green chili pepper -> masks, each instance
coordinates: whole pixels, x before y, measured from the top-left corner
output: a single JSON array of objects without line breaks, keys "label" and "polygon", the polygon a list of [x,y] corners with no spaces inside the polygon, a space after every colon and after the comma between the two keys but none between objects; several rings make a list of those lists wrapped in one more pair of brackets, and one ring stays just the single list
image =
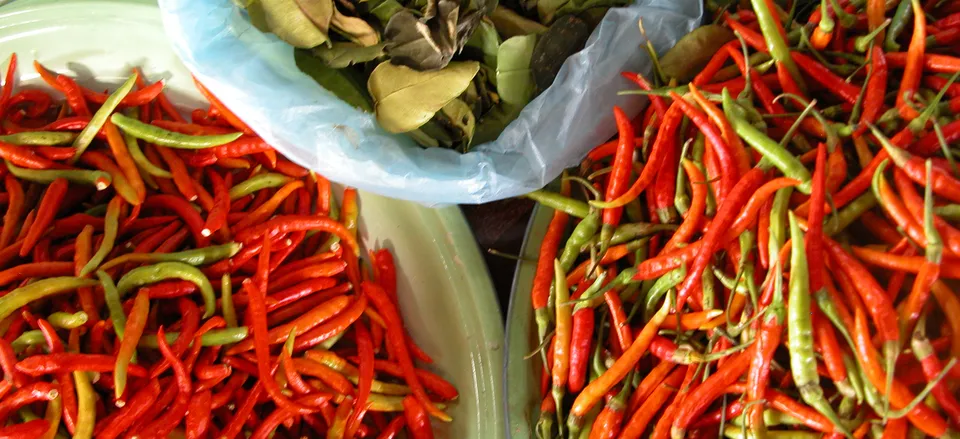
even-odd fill
[{"label": "green chili pepper", "polygon": [[789,202],[794,188],[789,187],[778,190],[775,195],[770,216],[769,254],[772,259],[779,253],[779,249],[782,248],[786,241],[787,227],[787,218],[786,214],[789,209]]},{"label": "green chili pepper", "polygon": [[[340,237],[332,233],[323,244],[317,250],[316,254],[319,254],[330,251],[334,246],[340,242]],[[330,202],[330,211],[328,217],[334,220],[340,220],[340,208],[339,204],[335,202]],[[306,236],[310,237],[310,232],[308,232]]]},{"label": "green chili pepper", "polygon": [[107,120],[123,99],[132,89],[136,82],[137,75],[135,74],[129,77],[114,93],[110,95],[75,139],[72,146],[76,149],[72,162],[76,162],[86,149],[92,142]]},{"label": "green chili pepper", "polygon": [[687,186],[687,177],[686,172],[681,168],[677,173],[675,187],[674,207],[681,216],[684,216],[689,209],[691,201]]},{"label": "green chili pepper", "polygon": [[666,295],[669,290],[674,288],[678,285],[686,278],[687,272],[687,266],[684,264],[679,267],[665,274],[658,279],[647,293],[645,301],[645,313],[644,320],[649,320],[649,317],[658,310],[657,306],[661,299]]},{"label": "green chili pepper", "polygon": [[49,401],[47,405],[44,419],[48,421],[49,425],[48,430],[40,439],[66,439],[66,436],[59,433],[59,427],[61,422],[62,410],[62,396],[58,394],[53,400]]},{"label": "green chili pepper", "polygon": [[[610,241],[610,245],[617,245],[627,243],[639,239],[647,238],[659,232],[667,232],[676,230],[678,226],[674,224],[665,224],[643,223],[629,223],[618,226],[611,237]],[[579,248],[579,252],[583,252],[594,246],[598,243],[598,238],[595,234]]]},{"label": "green chili pepper", "polygon": [[644,221],[645,217],[644,216],[642,207],[639,199],[632,200],[624,206],[624,211],[629,222],[639,222]]},{"label": "green chili pepper", "polygon": [[[205,347],[216,346],[220,346],[237,343],[246,339],[249,331],[246,326],[240,326],[236,327],[210,330],[201,336],[201,346]],[[158,341],[156,333],[151,334],[144,334],[137,345],[142,348],[158,349]],[[179,337],[179,332],[170,332],[165,334],[166,341],[171,344]]]},{"label": "green chili pepper", "polygon": [[74,313],[56,312],[49,315],[47,319],[52,326],[63,329],[74,329],[84,325],[88,320],[88,315],[82,311],[78,311]]},{"label": "green chili pepper", "polygon": [[887,19],[882,24],[872,31],[855,39],[854,48],[859,52],[866,52],[870,47],[877,35],[885,30],[890,24],[892,20]]},{"label": "green chili pepper", "polygon": [[[826,144],[828,152],[832,152],[840,143],[840,138],[835,124],[826,119],[821,112],[816,109],[816,101],[808,101],[802,97],[790,93],[786,93],[781,96],[794,100],[809,109],[809,114],[813,116],[821,125],[826,135]],[[797,120],[799,124],[800,119]]]},{"label": "green chili pepper", "polygon": [[860,373],[858,364],[851,357],[845,353],[843,353],[842,357],[845,367],[848,372],[848,376],[850,384],[856,395],[856,404],[859,405],[865,397],[864,392],[864,382],[862,381],[862,377]]},{"label": "green chili pepper", "polygon": [[3,142],[16,145],[33,145],[37,146],[56,145],[60,145],[73,142],[77,135],[76,133],[59,131],[34,131],[32,132],[24,132],[5,135],[0,136],[0,142]]},{"label": "green chili pepper", "polygon": [[223,145],[235,141],[243,135],[239,132],[229,134],[213,135],[188,135],[174,132],[141,122],[139,120],[117,113],[111,116],[111,121],[124,131],[135,137],[156,145],[180,149],[204,149]]},{"label": "green chili pepper", "polygon": [[322,349],[329,350],[333,348],[336,344],[346,333],[346,329],[344,329],[327,339],[318,346]]},{"label": "green chili pepper", "polygon": [[93,437],[94,428],[96,423],[96,403],[97,397],[89,376],[87,372],[83,371],[74,371],[73,375],[77,396],[78,407],[73,439],[89,439]]},{"label": "green chili pepper", "polygon": [[111,276],[103,270],[97,270],[97,275],[104,292],[104,300],[107,307],[112,324],[118,339],[122,340],[124,335],[124,331],[126,323],[126,317],[118,290]]},{"label": "green chili pepper", "polygon": [[590,381],[591,381],[604,374],[608,369],[603,358],[604,335],[605,323],[607,319],[607,313],[603,313],[601,316],[600,322],[597,328],[597,339],[594,345],[594,351],[591,357],[591,374]]},{"label": "green chili pepper", "polygon": [[81,268],[79,275],[82,277],[87,275],[97,269],[109,253],[113,250],[119,227],[119,219],[120,211],[123,200],[116,196],[109,204],[107,210],[104,220],[104,233],[102,241],[99,248],[86,264]]},{"label": "green chili pepper", "polygon": [[84,211],[84,214],[92,216],[102,217],[106,214],[107,204],[105,203],[103,204],[99,204],[92,206]]},{"label": "green chili pepper", "polygon": [[877,199],[872,192],[866,192],[844,207],[838,212],[827,219],[824,226],[823,233],[827,236],[833,236],[845,229],[855,221],[862,216],[863,213],[871,209],[877,205]]},{"label": "green chili pepper", "polygon": [[901,0],[892,19],[884,41],[884,47],[887,52],[895,52],[900,51],[900,45],[896,41],[899,36],[912,21],[912,9],[910,0]]},{"label": "green chili pepper", "polygon": [[224,319],[228,328],[233,328],[238,326],[238,322],[232,296],[232,284],[230,274],[226,272],[221,279],[221,306]]},{"label": "green chili pepper", "polygon": [[128,263],[182,262],[194,266],[199,266],[208,264],[232,257],[237,254],[242,247],[241,243],[232,242],[224,244],[172,253],[131,253],[120,256],[104,263],[101,269],[105,270]]},{"label": "green chili pepper", "polygon": [[541,190],[526,193],[525,197],[535,201],[547,207],[565,212],[572,216],[579,218],[584,218],[589,215],[590,208],[587,203],[564,196],[557,193]]},{"label": "green chili pepper", "polygon": [[99,190],[103,190],[110,186],[112,179],[108,173],[96,170],[42,170],[21,168],[14,165],[6,160],[6,165],[11,174],[20,179],[43,184],[49,184],[58,178],[63,178],[73,183],[93,185]]},{"label": "green chili pepper", "polygon": [[758,151],[787,177],[794,178],[802,182],[797,188],[805,194],[810,194],[811,174],[795,155],[762,132],[748,123],[745,118],[745,114],[742,107],[735,102],[729,92],[725,89],[723,95],[723,109],[735,132],[754,148]]},{"label": "green chili pepper", "polygon": [[716,296],[715,289],[715,279],[713,275],[713,270],[709,264],[702,274],[702,297],[703,309],[714,309]]},{"label": "green chili pepper", "polygon": [[788,347],[793,378],[803,400],[830,420],[838,431],[849,437],[849,432],[824,395],[820,385],[814,346],[812,316],[810,297],[808,268],[803,234],[793,213],[789,212],[790,235],[792,242],[791,251],[788,308]]},{"label": "green chili pepper", "polygon": [[22,287],[13,290],[0,298],[0,321],[2,321],[22,307],[34,301],[80,288],[93,286],[97,284],[97,281],[75,277],[53,277],[38,280]]},{"label": "green chili pepper", "polygon": [[[123,130],[122,135],[131,157],[139,168],[145,173],[156,177],[165,178],[172,178],[172,174],[168,171],[152,163],[145,155],[139,145],[137,138]],[[132,108],[129,114],[132,119],[136,120],[139,112],[136,108]]]},{"label": "green chili pepper", "polygon": [[585,308],[592,308],[598,306],[602,301],[602,294],[598,292],[603,288],[603,284],[607,277],[608,273],[605,271],[599,274],[593,282],[575,301],[576,304],[572,312],[573,313]]},{"label": "green chili pepper", "polygon": [[[745,274],[736,278],[729,276],[718,267],[713,267],[713,276],[718,279],[725,288],[739,294],[747,296],[749,294],[748,284],[753,277]],[[746,279],[747,282],[742,283],[738,280],[742,277]]]},{"label": "green chili pepper", "polygon": [[600,224],[600,211],[593,211],[576,225],[564,246],[563,250],[559,259],[561,267],[565,272],[569,271],[578,257],[584,245],[595,235]]},{"label": "green chili pepper", "polygon": [[[789,431],[791,430],[777,431],[772,430],[766,432],[766,439],[817,439],[821,437],[821,433],[817,432],[801,431]],[[747,439],[753,437],[747,433],[743,426],[729,425],[723,428],[723,436],[729,439]]]},{"label": "green chili pepper", "polygon": [[118,292],[121,298],[136,288],[142,286],[173,278],[181,279],[196,284],[200,290],[204,303],[205,312],[202,318],[209,318],[214,314],[216,307],[216,297],[212,285],[205,275],[197,268],[181,262],[161,262],[154,265],[139,267],[129,271],[117,283]]},{"label": "green chili pepper", "polygon": [[947,220],[952,221],[960,221],[960,204],[948,204],[946,205],[934,207],[935,214]]},{"label": "green chili pepper", "polygon": [[[801,421],[785,413],[770,409],[768,409],[763,411],[763,416],[765,425],[804,425]],[[743,414],[732,419],[731,422],[733,425],[742,426],[744,419]]]},{"label": "green chili pepper", "polygon": [[45,338],[41,330],[30,330],[23,333],[11,342],[11,345],[15,352],[20,352],[29,347],[47,344]]},{"label": "green chili pepper", "polygon": [[230,188],[229,193],[230,199],[233,200],[252,194],[263,189],[279,187],[289,182],[292,178],[279,173],[263,173],[252,177],[237,184]]}]

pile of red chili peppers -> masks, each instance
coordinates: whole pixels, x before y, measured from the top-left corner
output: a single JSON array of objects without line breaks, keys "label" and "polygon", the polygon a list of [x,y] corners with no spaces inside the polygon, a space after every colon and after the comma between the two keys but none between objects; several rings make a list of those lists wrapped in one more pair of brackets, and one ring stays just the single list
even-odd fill
[{"label": "pile of red chili peppers", "polygon": [[614,107],[619,137],[592,150],[579,168],[561,177],[560,190],[534,192],[528,196],[555,210],[542,244],[532,287],[532,304],[538,330],[537,368],[542,364],[541,404],[536,429],[540,438],[857,438],[958,437],[960,412],[956,391],[960,385],[960,304],[956,292],[960,269],[960,172],[952,155],[960,137],[960,3],[931,0],[824,0],[808,19],[799,20],[790,2],[752,0],[717,14],[717,23],[734,35],[686,85],[656,73],[650,80],[636,73],[624,74],[651,103],[635,120]]},{"label": "pile of red chili peppers", "polygon": [[0,94],[0,147],[3,215],[0,254],[0,438],[269,438],[392,438],[405,434],[416,439],[433,437],[430,419],[450,420],[443,408],[458,397],[457,389],[436,374],[416,365],[433,362],[406,334],[396,298],[397,272],[389,250],[372,250],[363,261],[357,236],[358,210],[357,191],[347,188],[337,204],[330,182],[281,157],[198,83],[211,105],[208,110],[194,110],[187,122],[164,95],[162,82],[147,85],[137,71],[111,95],[83,88],[70,78],[34,65],[54,93],[28,88],[15,91],[16,57],[12,56]]}]

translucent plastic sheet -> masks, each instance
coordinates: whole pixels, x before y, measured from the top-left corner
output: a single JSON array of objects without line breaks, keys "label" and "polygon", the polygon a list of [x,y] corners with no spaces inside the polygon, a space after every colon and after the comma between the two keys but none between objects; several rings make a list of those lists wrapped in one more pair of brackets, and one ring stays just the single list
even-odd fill
[{"label": "translucent plastic sheet", "polygon": [[253,27],[231,0],[159,0],[164,26],[176,53],[191,72],[256,132],[292,160],[342,184],[392,197],[433,205],[457,203],[481,203],[517,196],[541,188],[567,167],[577,164],[588,150],[614,133],[612,105],[620,105],[631,114],[636,114],[647,102],[637,96],[617,96],[618,91],[633,87],[618,75],[623,71],[651,72],[651,61],[643,49],[637,21],[642,18],[648,36],[661,54],[701,22],[702,0],[640,0],[628,7],[611,9],[592,34],[583,50],[567,59],[552,86],[526,106],[518,118],[495,141],[476,146],[467,154],[439,148],[422,149],[407,137],[386,132],[377,125],[374,115],[357,110],[332,95],[295,67],[293,48],[270,34],[263,33]]}]

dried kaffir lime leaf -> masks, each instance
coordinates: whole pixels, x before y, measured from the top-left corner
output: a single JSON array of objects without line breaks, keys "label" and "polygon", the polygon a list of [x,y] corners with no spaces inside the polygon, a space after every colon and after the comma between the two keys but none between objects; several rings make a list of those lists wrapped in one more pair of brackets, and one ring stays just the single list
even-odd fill
[{"label": "dried kaffir lime leaf", "polygon": [[735,38],[734,34],[729,30],[719,25],[710,24],[696,29],[679,40],[660,60],[661,70],[669,77],[675,78],[680,82],[688,82],[707,64],[712,56],[725,44]]},{"label": "dried kaffir lime leaf", "polygon": [[537,88],[536,93],[538,94],[547,89],[553,82],[566,59],[583,48],[590,34],[590,29],[586,22],[572,15],[568,15],[556,20],[540,37],[533,52],[531,67]]},{"label": "dried kaffir lime leaf", "polygon": [[302,11],[295,0],[260,0],[258,3],[262,9],[264,22],[270,31],[286,42],[297,48],[311,48],[329,41],[326,32],[318,28],[316,24]]},{"label": "dried kaffir lime leaf", "polygon": [[369,77],[367,87],[375,103],[375,110],[378,121],[385,130],[396,133],[406,132],[419,128],[433,117],[435,113],[462,94],[470,84],[479,69],[479,63],[474,61],[466,62],[454,62],[439,70],[431,71],[420,71],[386,61],[379,64]]}]

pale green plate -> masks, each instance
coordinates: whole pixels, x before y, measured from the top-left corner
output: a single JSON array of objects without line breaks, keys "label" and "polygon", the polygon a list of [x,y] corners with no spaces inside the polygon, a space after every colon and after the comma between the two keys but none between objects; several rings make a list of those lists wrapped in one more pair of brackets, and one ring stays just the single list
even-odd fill
[{"label": "pale green plate", "polygon": [[504,370],[504,385],[506,397],[508,436],[515,439],[527,439],[533,436],[533,431],[539,412],[539,402],[540,373],[542,362],[539,355],[529,359],[524,358],[537,348],[530,292],[535,272],[540,245],[554,211],[538,205],[535,209],[527,229],[514,280],[507,318],[506,360]]},{"label": "pale green plate", "polygon": [[[392,249],[398,262],[400,303],[409,331],[418,342],[435,360],[432,369],[455,384],[460,392],[460,400],[449,409],[453,423],[437,426],[438,438],[475,439],[497,439],[505,436],[502,396],[503,333],[502,321],[488,273],[470,230],[458,208],[433,209],[364,193],[361,197],[361,235],[367,248],[386,247]],[[0,67],[5,71],[8,54],[15,51],[19,58],[20,85],[32,86],[41,84],[31,65],[35,59],[57,72],[69,72],[87,86],[102,89],[115,85],[128,75],[133,66],[140,66],[150,80],[165,79],[172,101],[190,107],[201,102],[188,73],[177,59],[165,40],[158,10],[152,2],[127,1],[16,0],[0,8]]]}]

